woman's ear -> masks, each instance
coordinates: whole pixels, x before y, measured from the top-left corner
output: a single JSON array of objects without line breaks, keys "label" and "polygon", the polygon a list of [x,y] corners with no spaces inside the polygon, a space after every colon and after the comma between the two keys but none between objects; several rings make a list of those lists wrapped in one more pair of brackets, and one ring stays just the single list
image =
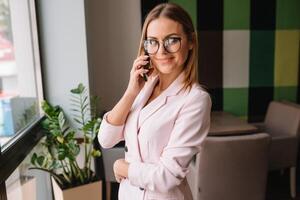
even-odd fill
[{"label": "woman's ear", "polygon": [[190,41],[188,46],[189,50],[192,50],[194,46],[194,40],[192,41]]},{"label": "woman's ear", "polygon": [[189,50],[192,50],[194,46],[194,45],[196,42],[196,34],[194,33],[192,33],[192,37],[190,42],[189,43]]}]

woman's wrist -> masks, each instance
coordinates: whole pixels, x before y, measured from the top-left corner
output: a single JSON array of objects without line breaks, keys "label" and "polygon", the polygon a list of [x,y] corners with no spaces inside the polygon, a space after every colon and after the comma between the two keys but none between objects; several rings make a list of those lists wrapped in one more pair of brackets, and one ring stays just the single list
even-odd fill
[{"label": "woman's wrist", "polygon": [[138,94],[139,93],[136,93],[132,92],[127,89],[124,94],[125,99],[126,98],[130,98],[128,99],[134,100]]}]

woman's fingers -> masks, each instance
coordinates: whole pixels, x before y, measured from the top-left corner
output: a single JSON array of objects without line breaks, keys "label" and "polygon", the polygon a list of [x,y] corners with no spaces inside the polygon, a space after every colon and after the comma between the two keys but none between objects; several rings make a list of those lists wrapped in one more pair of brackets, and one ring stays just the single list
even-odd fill
[{"label": "woman's fingers", "polygon": [[118,183],[122,182],[121,181],[124,177],[120,176],[122,175],[119,175],[118,171],[119,169],[118,170],[119,166],[120,160],[116,160],[114,163],[113,168],[115,178]]},{"label": "woman's fingers", "polygon": [[135,60],[133,64],[134,64],[140,61],[146,61],[149,56],[143,55],[141,56],[140,56],[137,58]]},{"label": "woman's fingers", "polygon": [[144,73],[148,73],[150,71],[147,69],[139,68],[141,69],[136,70],[136,72],[135,72],[137,76],[139,76],[137,75],[143,76]]},{"label": "woman's fingers", "polygon": [[115,178],[118,183],[122,182],[121,181],[119,176],[115,175]]},{"label": "woman's fingers", "polygon": [[148,56],[141,56],[139,57],[135,60],[133,64],[133,68],[136,70],[140,68],[142,66],[147,64],[148,63],[150,62],[148,61],[147,60]]},{"label": "woman's fingers", "polygon": [[121,179],[124,179],[124,177],[119,175],[115,174],[115,178],[118,183],[119,183],[123,180]]},{"label": "woman's fingers", "polygon": [[128,85],[126,90],[127,92],[132,94],[137,95],[143,87],[145,83],[145,81],[142,81],[143,74],[145,74],[149,72],[148,70],[143,67],[144,66],[150,63],[148,62],[151,62],[146,60],[150,57],[149,56],[141,55],[143,56],[139,56],[133,63],[133,65],[130,72],[130,77]]},{"label": "woman's fingers", "polygon": [[137,62],[133,69],[136,70],[137,70],[143,67],[144,66],[145,66],[150,62],[148,61],[142,61],[144,60]]}]

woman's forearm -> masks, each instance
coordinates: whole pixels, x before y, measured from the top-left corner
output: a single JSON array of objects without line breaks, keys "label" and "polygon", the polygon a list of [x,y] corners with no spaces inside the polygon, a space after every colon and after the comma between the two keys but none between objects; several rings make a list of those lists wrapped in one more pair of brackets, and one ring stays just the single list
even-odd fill
[{"label": "woman's forearm", "polygon": [[125,122],[131,107],[137,95],[132,94],[126,91],[122,97],[119,101],[109,113],[107,117],[108,122],[114,125],[123,125]]}]

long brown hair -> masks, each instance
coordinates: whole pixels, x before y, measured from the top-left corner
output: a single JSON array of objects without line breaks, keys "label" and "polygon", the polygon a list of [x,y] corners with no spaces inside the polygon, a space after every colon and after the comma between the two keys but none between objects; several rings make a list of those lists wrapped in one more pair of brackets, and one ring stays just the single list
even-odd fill
[{"label": "long brown hair", "polygon": [[143,25],[141,38],[139,47],[138,56],[144,55],[143,43],[147,36],[147,29],[150,22],[160,17],[165,17],[181,24],[184,32],[186,35],[189,41],[193,44],[193,48],[189,51],[187,59],[185,63],[184,70],[185,75],[184,82],[184,87],[185,89],[189,88],[190,89],[193,83],[197,82],[198,54],[198,46],[197,33],[193,25],[191,18],[187,12],[182,8],[178,5],[173,3],[162,3],[153,8],[148,14],[145,20]]}]

